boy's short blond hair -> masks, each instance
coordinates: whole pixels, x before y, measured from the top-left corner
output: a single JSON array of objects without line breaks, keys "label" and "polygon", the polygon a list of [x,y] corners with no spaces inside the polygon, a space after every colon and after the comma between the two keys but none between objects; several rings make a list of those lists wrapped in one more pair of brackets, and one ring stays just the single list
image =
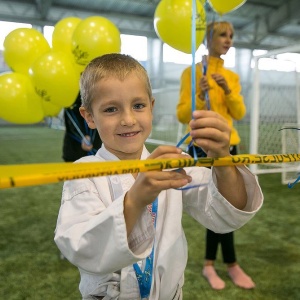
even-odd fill
[{"label": "boy's short blond hair", "polygon": [[222,21],[218,22],[212,22],[207,25],[206,34],[206,39],[209,46],[211,42],[214,35],[229,30],[233,33],[231,34],[234,35],[234,30],[233,25],[229,22],[225,21]]},{"label": "boy's short blond hair", "polygon": [[95,86],[101,79],[106,78],[113,77],[123,81],[127,76],[133,72],[143,80],[145,81],[147,92],[151,101],[152,97],[153,99],[151,86],[149,78],[146,69],[135,59],[128,55],[114,53],[103,55],[94,59],[87,65],[85,69],[81,75],[80,82],[80,89],[82,104],[86,109],[87,111],[92,112],[91,106],[92,102],[95,97]]}]

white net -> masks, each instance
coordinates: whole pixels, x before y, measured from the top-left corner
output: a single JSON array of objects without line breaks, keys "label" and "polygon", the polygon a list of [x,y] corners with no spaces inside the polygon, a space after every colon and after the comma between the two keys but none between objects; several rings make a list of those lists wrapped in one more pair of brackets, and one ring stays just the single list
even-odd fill
[{"label": "white net", "polygon": [[65,130],[65,125],[63,112],[65,111],[62,109],[58,115],[54,117],[47,117],[45,118],[45,122],[49,128],[54,129],[61,130]]},{"label": "white net", "polygon": [[[282,153],[300,153],[300,129],[300,124],[294,123],[286,123],[288,124],[284,124],[283,128],[285,128],[285,129],[281,131],[282,135]],[[295,181],[298,177],[298,173],[300,173],[300,164],[295,162],[296,163],[288,163],[282,164],[283,171],[282,174],[282,183],[285,184],[291,183]]]},{"label": "white net", "polygon": [[[283,141],[283,136],[288,132],[279,130],[289,123],[299,123],[299,78],[296,63],[289,61],[285,63],[292,64],[295,66],[288,72],[272,70],[268,71],[262,71],[258,68],[261,59],[271,59],[275,65],[279,54],[289,52],[285,49],[274,51],[269,56],[265,55],[260,58],[256,58],[255,63],[253,94],[253,104],[251,108],[250,148],[250,154],[269,154],[292,153],[300,153],[292,146],[291,141]],[[256,174],[285,172],[292,167],[290,164],[265,164],[260,165],[254,165],[250,166],[251,170]],[[285,148],[283,151],[283,143],[285,143]],[[296,138],[298,133],[293,133]],[[298,144],[298,138],[294,142]]]},{"label": "white net", "polygon": [[150,136],[146,142],[158,145],[162,144],[167,145],[176,145],[184,135],[185,129],[186,127],[180,123],[177,119],[176,114],[176,108],[178,100],[179,94],[179,86],[175,86],[152,91],[153,95],[156,100],[155,103],[153,117],[154,115],[153,124],[153,128]]}]

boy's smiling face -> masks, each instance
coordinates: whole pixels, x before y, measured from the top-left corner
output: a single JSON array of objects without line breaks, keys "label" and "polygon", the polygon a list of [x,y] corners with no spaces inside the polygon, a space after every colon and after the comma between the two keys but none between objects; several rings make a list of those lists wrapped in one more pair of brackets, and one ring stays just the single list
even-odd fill
[{"label": "boy's smiling face", "polygon": [[92,102],[92,114],[83,109],[80,110],[87,121],[90,128],[97,128],[102,141],[106,148],[120,159],[140,159],[144,143],[150,134],[152,129],[152,113],[154,100],[149,98],[146,87],[146,82],[134,73],[125,76],[127,77],[122,81],[116,78],[112,77],[100,80],[95,86],[95,97]]}]

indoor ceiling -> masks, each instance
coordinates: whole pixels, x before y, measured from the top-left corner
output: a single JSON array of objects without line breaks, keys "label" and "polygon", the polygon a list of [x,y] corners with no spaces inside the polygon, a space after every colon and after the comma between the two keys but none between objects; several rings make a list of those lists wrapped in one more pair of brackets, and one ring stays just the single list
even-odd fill
[{"label": "indoor ceiling", "polygon": [[[143,35],[149,37],[157,37],[154,29],[153,20],[154,12],[160,0],[24,0],[20,1],[10,0],[0,0],[0,21],[10,21],[31,23],[38,26],[45,25],[53,25],[62,18],[73,16],[84,18],[93,15],[100,15],[109,19],[118,27],[121,33],[126,34]],[[221,20],[231,21],[235,28],[235,47],[254,49],[267,49],[267,50],[295,45],[300,43],[300,0],[247,0],[241,7],[232,12],[228,13],[221,17],[213,11],[208,4],[205,5],[207,13],[207,22]]]}]

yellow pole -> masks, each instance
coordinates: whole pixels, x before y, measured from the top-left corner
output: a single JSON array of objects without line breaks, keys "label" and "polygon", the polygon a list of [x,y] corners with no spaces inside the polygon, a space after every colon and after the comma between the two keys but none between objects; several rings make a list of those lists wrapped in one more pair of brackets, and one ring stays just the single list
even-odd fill
[{"label": "yellow pole", "polygon": [[247,154],[223,157],[224,158],[199,158],[195,162],[193,158],[179,159],[165,159],[131,160],[96,162],[72,163],[52,163],[36,164],[14,165],[0,165],[0,189],[9,188],[29,186],[54,183],[83,178],[103,176],[119,174],[144,172],[167,169],[180,168],[194,166],[201,166],[205,167],[212,166],[230,166],[254,164],[287,163],[300,161],[300,153],[298,154],[285,154],[263,155],[251,155]]}]

